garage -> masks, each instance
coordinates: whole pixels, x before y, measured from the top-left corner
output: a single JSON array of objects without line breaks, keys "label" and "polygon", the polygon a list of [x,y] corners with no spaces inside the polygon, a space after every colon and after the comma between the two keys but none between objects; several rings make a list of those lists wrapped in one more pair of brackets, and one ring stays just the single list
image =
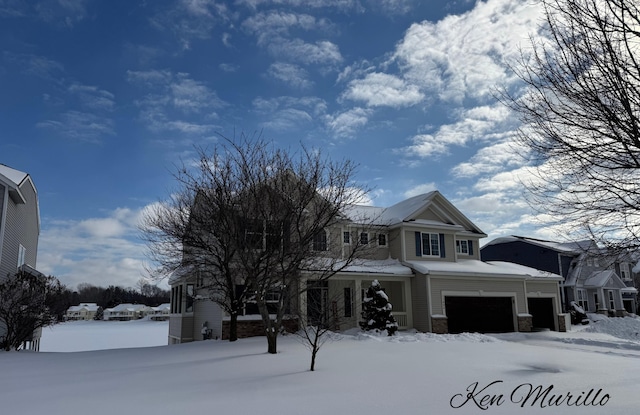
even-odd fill
[{"label": "garage", "polygon": [[553,306],[553,298],[527,298],[529,312],[532,316],[532,329],[548,329],[555,330],[555,316]]},{"label": "garage", "polygon": [[493,333],[510,332],[514,331],[513,301],[512,297],[465,297],[447,296],[445,299],[445,308],[448,321],[448,327],[449,333],[473,332],[488,333]]}]

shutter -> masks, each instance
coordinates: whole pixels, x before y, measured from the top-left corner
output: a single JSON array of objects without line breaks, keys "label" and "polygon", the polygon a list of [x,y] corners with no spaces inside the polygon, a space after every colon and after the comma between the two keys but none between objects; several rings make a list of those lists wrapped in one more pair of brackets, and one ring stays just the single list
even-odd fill
[{"label": "shutter", "polygon": [[473,248],[473,242],[472,240],[468,240],[468,247],[469,255],[474,255]]},{"label": "shutter", "polygon": [[422,255],[421,232],[415,232],[415,240],[416,256],[421,257]]},{"label": "shutter", "polygon": [[440,256],[441,258],[445,258],[446,257],[445,248],[445,241],[444,234],[440,233],[442,234],[439,234],[440,244]]}]

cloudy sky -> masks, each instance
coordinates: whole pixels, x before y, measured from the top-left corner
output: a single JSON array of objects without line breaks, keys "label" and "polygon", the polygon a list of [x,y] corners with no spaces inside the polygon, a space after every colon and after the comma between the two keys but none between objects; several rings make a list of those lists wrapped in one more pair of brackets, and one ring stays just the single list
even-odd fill
[{"label": "cloudy sky", "polygon": [[512,234],[553,237],[532,225],[532,211],[524,201],[516,178],[523,165],[509,145],[518,122],[494,97],[496,87],[518,88],[518,84],[508,69],[540,23],[540,9],[530,0],[445,1],[377,0],[178,0],[138,1],[44,0],[40,1],[0,0],[0,163],[31,174],[39,192],[42,226],[37,267],[72,287],[79,283],[132,286],[144,275],[145,247],[138,237],[137,222],[144,207],[166,197],[174,186],[175,165],[193,157],[194,145],[206,145],[241,132],[261,131],[264,137],[294,150],[301,144],[322,149],[329,158],[350,158],[360,165],[357,180],[375,189],[369,196],[375,206],[388,206],[412,195],[438,189],[491,238]]}]

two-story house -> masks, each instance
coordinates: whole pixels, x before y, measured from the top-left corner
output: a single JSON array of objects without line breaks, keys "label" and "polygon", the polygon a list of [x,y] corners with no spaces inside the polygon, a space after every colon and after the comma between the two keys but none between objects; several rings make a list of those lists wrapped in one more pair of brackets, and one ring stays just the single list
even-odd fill
[{"label": "two-story house", "polygon": [[[566,320],[561,311],[559,283],[562,279],[560,275],[506,262],[483,262],[480,257],[479,243],[486,235],[439,192],[435,191],[407,199],[390,207],[352,206],[344,212],[345,221],[319,235],[308,249],[319,252],[337,252],[347,258],[352,245],[367,245],[366,256],[358,258],[328,280],[317,282],[312,272],[302,272],[300,284],[313,283],[313,288],[303,292],[293,306],[300,313],[307,313],[306,321],[314,321],[310,313],[329,314],[336,330],[344,330],[357,327],[362,307],[363,294],[373,280],[378,280],[393,306],[393,313],[401,329],[413,329],[433,333],[530,331],[534,327],[544,327],[559,330],[566,330]],[[188,270],[171,278],[172,293],[169,343],[177,343],[199,339],[204,327],[216,338],[224,337],[224,312],[199,291],[198,276]],[[250,320],[255,310],[247,303],[246,319]],[[360,220],[366,217],[366,231]]]},{"label": "two-story house", "polygon": [[562,285],[563,309],[568,311],[573,301],[588,312],[620,316],[627,312],[636,314],[636,298],[637,290],[633,287],[632,272],[632,262],[629,256],[610,255],[591,241],[561,243],[557,242],[519,236],[511,236],[494,239],[480,249],[485,260],[497,260],[511,262],[558,274],[565,278]]},{"label": "two-story house", "polygon": [[65,320],[70,321],[84,320],[84,321],[96,319],[96,316],[100,314],[102,308],[95,303],[82,303],[75,306],[70,306],[65,313]]},{"label": "two-story house", "polygon": [[[37,275],[41,275],[36,269],[36,264],[39,234],[40,230],[40,217],[37,190],[29,174],[16,170],[0,163],[0,281],[16,274],[20,270],[33,273]],[[33,350],[39,350],[40,330],[36,330],[25,348]],[[0,322],[0,338],[3,334],[3,328]]]}]

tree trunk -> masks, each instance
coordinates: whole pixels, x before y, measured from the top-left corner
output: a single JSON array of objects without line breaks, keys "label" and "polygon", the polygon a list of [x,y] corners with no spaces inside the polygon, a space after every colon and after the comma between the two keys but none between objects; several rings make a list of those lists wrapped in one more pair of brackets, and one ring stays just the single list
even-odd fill
[{"label": "tree trunk", "polygon": [[238,316],[237,312],[233,311],[235,312],[230,313],[229,328],[229,341],[232,342],[237,340],[238,339],[237,334],[237,326]]},{"label": "tree trunk", "polygon": [[272,354],[276,354],[277,352],[277,332],[268,331],[266,334],[267,339],[268,343],[268,353]]}]

